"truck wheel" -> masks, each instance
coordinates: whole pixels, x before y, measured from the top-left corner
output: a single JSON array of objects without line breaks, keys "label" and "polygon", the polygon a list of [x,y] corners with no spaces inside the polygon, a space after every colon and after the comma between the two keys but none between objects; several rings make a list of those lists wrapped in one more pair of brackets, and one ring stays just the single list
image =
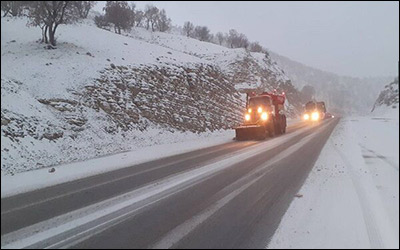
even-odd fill
[{"label": "truck wheel", "polygon": [[285,114],[283,117],[283,131],[282,129],[284,135],[286,132],[287,124],[287,120]]},{"label": "truck wheel", "polygon": [[276,135],[279,135],[283,133],[281,126],[278,122],[275,128],[275,131]]},{"label": "truck wheel", "polygon": [[286,132],[286,125],[285,124],[281,124],[279,125],[280,131],[279,129],[280,133],[281,134],[285,134]]},{"label": "truck wheel", "polygon": [[275,136],[275,128],[274,123],[271,123],[271,124],[268,129],[269,138],[270,136],[271,138]]},{"label": "truck wheel", "polygon": [[275,133],[276,135],[280,135],[281,133],[281,126],[279,126],[279,123],[276,123],[275,128]]}]

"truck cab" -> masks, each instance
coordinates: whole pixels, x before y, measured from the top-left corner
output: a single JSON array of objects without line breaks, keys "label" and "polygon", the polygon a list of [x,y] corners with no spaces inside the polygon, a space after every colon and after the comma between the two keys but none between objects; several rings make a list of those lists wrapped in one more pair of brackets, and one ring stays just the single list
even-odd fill
[{"label": "truck cab", "polygon": [[326,107],[324,102],[320,102],[310,101],[304,105],[303,120],[306,121],[312,121],[314,122],[319,121],[324,119],[326,111]]},{"label": "truck cab", "polygon": [[244,116],[244,123],[240,126],[236,128],[236,139],[241,140],[256,138],[265,139],[268,134],[271,138],[277,134],[282,134],[286,132],[286,117],[284,113],[284,108],[285,96],[283,95],[272,94],[267,92],[264,92],[259,94],[255,93],[248,93],[246,99],[246,112]]},{"label": "truck cab", "polygon": [[257,124],[265,122],[269,121],[268,120],[268,116],[272,115],[274,111],[271,98],[268,96],[257,96],[255,97],[250,97],[247,106],[247,115],[249,115],[245,117],[245,123],[250,124]]}]

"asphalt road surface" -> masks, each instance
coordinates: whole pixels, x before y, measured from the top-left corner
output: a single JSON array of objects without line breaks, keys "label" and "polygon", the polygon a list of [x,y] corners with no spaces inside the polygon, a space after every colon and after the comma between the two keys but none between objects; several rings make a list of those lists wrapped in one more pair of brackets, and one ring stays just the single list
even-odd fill
[{"label": "asphalt road surface", "polygon": [[7,198],[1,200],[1,248],[254,248],[265,248],[294,197],[304,182],[339,119],[335,118],[316,124],[299,123],[288,127],[287,134],[263,141],[232,142],[187,153],[153,161],[79,180]]}]

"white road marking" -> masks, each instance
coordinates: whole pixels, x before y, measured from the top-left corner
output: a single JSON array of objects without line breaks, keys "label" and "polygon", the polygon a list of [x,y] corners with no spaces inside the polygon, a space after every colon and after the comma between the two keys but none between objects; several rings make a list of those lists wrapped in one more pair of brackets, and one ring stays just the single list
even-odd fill
[{"label": "white road marking", "polygon": [[[209,152],[198,155],[188,157],[171,162],[157,167],[144,170],[128,175],[114,179],[94,185],[93,185],[83,188],[69,192],[56,196],[24,205],[16,208],[13,208],[7,211],[2,212],[0,216],[4,216],[10,213],[30,207],[38,205],[47,202],[57,199],[58,199],[88,190],[104,185],[110,184],[142,174],[163,168],[172,165],[176,164],[180,162],[203,156],[204,156],[211,153]],[[230,148],[234,146],[234,143],[231,147],[227,147]],[[217,152],[220,150],[216,151]]]},{"label": "white road marking", "polygon": [[[5,235],[1,237],[1,248],[25,248],[41,242],[45,244],[55,237],[63,233],[85,225],[93,221],[117,212],[125,208],[141,202],[145,202],[144,208],[146,205],[146,200],[152,202],[151,198],[153,198],[162,193],[163,197],[167,197],[168,192],[179,190],[183,190],[191,186],[195,182],[211,176],[216,173],[228,168],[234,164],[250,158],[269,150],[290,140],[303,133],[315,129],[312,127],[306,127],[293,133],[264,142],[225,156],[218,161],[208,165],[186,172],[177,174],[127,193],[68,213],[27,227]],[[321,129],[329,124],[328,122],[318,129]],[[105,222],[102,226],[111,224]],[[83,232],[90,229],[84,228]],[[110,218],[107,222],[113,222]],[[312,134],[315,136],[316,132]]]},{"label": "white road marking", "polygon": [[254,179],[239,187],[241,188],[236,189],[197,215],[178,226],[172,230],[150,248],[157,249],[167,249],[172,247],[188,235],[205,221],[226,205],[236,197],[263,177],[268,173],[273,170],[273,166],[274,164],[291,155],[300,149],[305,145],[311,141],[319,133],[314,133],[305,137],[300,141],[272,158],[264,165],[262,167],[252,171],[245,176],[236,181],[229,186],[234,186],[238,183],[242,182],[247,179]]}]

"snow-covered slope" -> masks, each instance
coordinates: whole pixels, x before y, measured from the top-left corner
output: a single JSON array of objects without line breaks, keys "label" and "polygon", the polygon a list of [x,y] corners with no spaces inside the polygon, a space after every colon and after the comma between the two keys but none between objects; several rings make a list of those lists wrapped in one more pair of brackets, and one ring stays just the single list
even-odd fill
[{"label": "snow-covered slope", "polygon": [[122,36],[97,28],[88,20],[77,25],[60,26],[57,32],[58,49],[46,49],[38,40],[41,34],[40,29],[26,26],[27,20],[22,18],[1,18],[1,95],[1,132],[2,172],[8,174],[66,162],[81,160],[112,153],[135,149],[143,146],[181,141],[200,133],[232,128],[242,120],[243,96],[238,90],[248,86],[270,90],[278,87],[287,93],[292,115],[300,108],[296,90],[272,60],[264,55],[229,49],[177,35],[161,33],[151,33],[140,28]]},{"label": "snow-covered slope", "polygon": [[315,90],[315,97],[319,100],[324,100],[331,111],[343,114],[368,114],[372,105],[374,104],[377,96],[385,84],[390,81],[393,77],[377,77],[361,78],[342,76],[310,67],[270,51],[271,58],[277,62],[279,66],[291,80],[300,91],[306,85],[312,86]]},{"label": "snow-covered slope", "polygon": [[152,33],[148,32],[142,28],[138,28],[127,34],[128,36],[167,48],[203,59],[210,63],[216,64],[234,85],[237,90],[244,92],[250,89],[261,89],[269,91],[276,89],[284,90],[289,100],[287,107],[290,115],[294,115],[300,111],[302,106],[300,94],[280,67],[272,59],[268,54],[247,52],[245,49],[231,49],[221,46],[183,36],[178,36],[166,33],[156,32]]},{"label": "snow-covered slope", "polygon": [[380,114],[386,116],[397,117],[397,121],[398,120],[399,114],[399,82],[397,77],[394,81],[384,87],[384,88],[380,93],[372,109],[372,111],[374,115],[378,115]]}]

